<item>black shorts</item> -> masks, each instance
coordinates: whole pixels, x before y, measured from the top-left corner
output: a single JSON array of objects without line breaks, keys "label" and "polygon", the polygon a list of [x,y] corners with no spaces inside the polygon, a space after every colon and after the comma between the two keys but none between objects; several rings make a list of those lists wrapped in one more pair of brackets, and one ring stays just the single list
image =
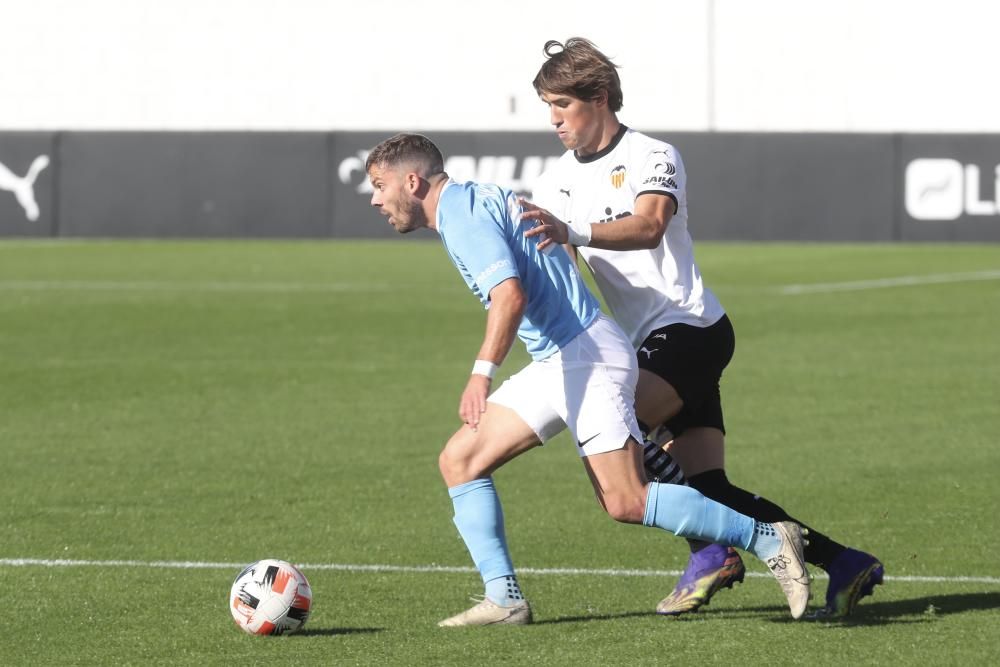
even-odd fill
[{"label": "black shorts", "polygon": [[728,316],[724,316],[710,327],[703,328],[685,324],[673,324],[653,331],[642,343],[637,354],[639,368],[655,373],[675,389],[684,403],[682,410],[664,424],[676,436],[691,427],[713,427],[725,432],[719,384],[723,371],[733,357],[735,346],[735,334]]}]

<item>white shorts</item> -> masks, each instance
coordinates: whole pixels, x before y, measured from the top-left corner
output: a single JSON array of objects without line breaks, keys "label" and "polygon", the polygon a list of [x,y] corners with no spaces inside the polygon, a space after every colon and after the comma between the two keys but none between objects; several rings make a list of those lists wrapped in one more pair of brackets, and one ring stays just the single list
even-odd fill
[{"label": "white shorts", "polygon": [[561,350],[541,361],[534,361],[506,381],[489,397],[489,401],[512,409],[533,429],[542,444],[568,426],[578,445],[578,453],[583,457],[623,448],[630,435],[638,442],[643,442],[634,411],[635,386],[638,378],[636,356],[630,342],[616,323],[602,315]]}]

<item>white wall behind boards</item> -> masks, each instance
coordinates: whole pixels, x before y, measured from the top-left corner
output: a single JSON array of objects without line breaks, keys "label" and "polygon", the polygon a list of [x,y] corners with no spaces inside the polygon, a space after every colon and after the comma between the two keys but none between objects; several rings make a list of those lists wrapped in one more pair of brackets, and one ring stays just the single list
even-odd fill
[{"label": "white wall behind boards", "polygon": [[919,0],[808,2],[789,0],[578,0],[567,2],[516,0],[500,3],[453,0],[419,3],[390,0],[335,2],[315,0],[0,0],[0,130],[76,129],[145,130],[445,130],[545,130],[548,116],[529,83],[542,62],[543,42],[578,35],[589,37],[620,65],[626,99],[622,120],[643,130],[1000,132],[1000,93],[996,71],[1000,3],[960,0],[944,3]]}]

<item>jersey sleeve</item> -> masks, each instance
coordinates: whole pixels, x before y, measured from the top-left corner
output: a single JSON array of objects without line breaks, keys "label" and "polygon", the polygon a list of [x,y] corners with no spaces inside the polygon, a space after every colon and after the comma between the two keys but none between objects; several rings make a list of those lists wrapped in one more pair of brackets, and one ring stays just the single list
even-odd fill
[{"label": "jersey sleeve", "polygon": [[497,206],[489,205],[491,198],[498,199],[494,194],[481,192],[477,198],[477,204],[472,207],[466,219],[450,220],[444,237],[448,248],[458,263],[465,268],[468,278],[472,280],[471,286],[485,305],[489,303],[489,293],[495,286],[508,279],[519,276],[513,252],[507,242],[505,208],[502,201],[495,202]]},{"label": "jersey sleeve", "polygon": [[674,147],[666,145],[653,149],[646,155],[639,176],[639,180],[636,197],[646,194],[659,194],[669,196],[674,202],[675,210],[679,208],[686,186],[686,175],[680,155]]}]

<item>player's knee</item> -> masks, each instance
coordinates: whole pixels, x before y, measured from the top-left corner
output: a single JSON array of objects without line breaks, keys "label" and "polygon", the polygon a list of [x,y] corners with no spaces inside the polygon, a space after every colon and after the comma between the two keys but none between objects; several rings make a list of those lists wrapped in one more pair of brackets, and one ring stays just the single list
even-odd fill
[{"label": "player's knee", "polygon": [[444,480],[449,487],[468,482],[481,476],[482,471],[477,469],[472,455],[476,449],[467,442],[467,436],[460,431],[451,438],[442,450],[438,460],[439,470]]},{"label": "player's knee", "polygon": [[438,462],[440,474],[449,487],[463,483],[462,479],[466,476],[463,473],[466,467],[464,460],[456,456],[455,451],[451,449],[446,445],[442,450],[439,456]]},{"label": "player's knee", "polygon": [[644,515],[644,498],[630,493],[605,494],[602,499],[602,503],[610,517],[619,522],[633,524],[642,523]]}]

